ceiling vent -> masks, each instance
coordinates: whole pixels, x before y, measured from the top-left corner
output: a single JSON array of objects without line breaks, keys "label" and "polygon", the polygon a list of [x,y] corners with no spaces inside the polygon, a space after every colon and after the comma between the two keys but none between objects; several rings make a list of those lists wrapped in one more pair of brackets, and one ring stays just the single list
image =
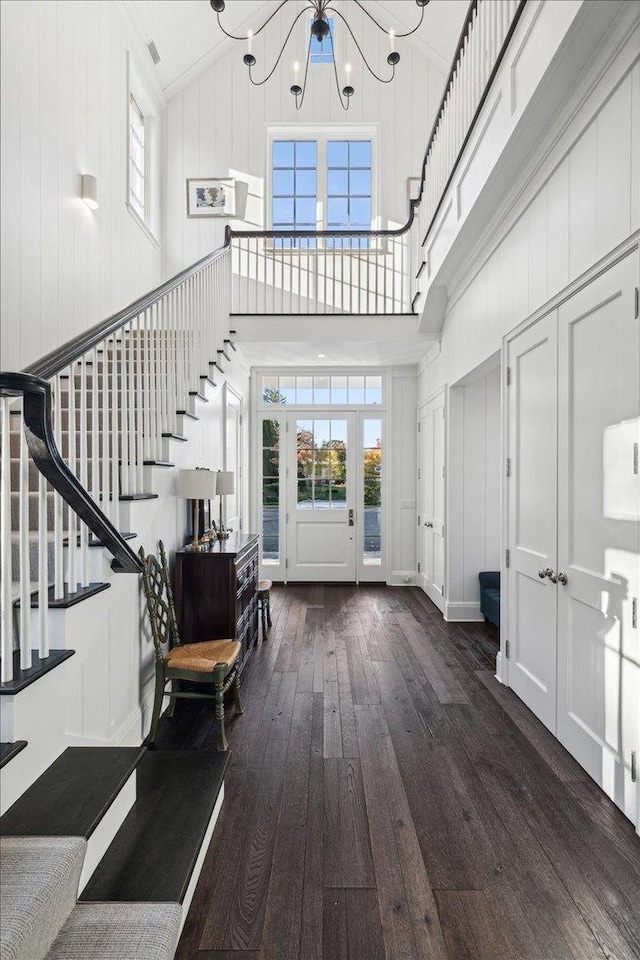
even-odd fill
[{"label": "ceiling vent", "polygon": [[154,64],[157,65],[160,61],[160,56],[157,49],[155,42],[152,40],[147,44],[147,48]]}]

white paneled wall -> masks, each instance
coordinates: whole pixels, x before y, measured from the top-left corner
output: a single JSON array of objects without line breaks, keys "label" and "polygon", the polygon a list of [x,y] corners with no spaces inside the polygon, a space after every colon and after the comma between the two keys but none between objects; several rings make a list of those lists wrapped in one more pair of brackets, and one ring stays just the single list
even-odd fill
[{"label": "white paneled wall", "polygon": [[[99,321],[161,281],[161,252],[134,220],[126,208],[127,138],[127,51],[131,52],[139,72],[144,72],[148,52],[137,48],[112,0],[3,0],[1,7],[2,48],[1,52],[2,314],[2,368],[18,370]],[[93,212],[79,199],[81,173],[97,176],[100,208]],[[158,100],[158,118],[162,126],[163,105]]]},{"label": "white paneled wall", "polygon": [[451,478],[447,511],[448,545],[448,585],[446,615],[448,619],[479,619],[479,571],[500,570],[501,514],[501,438],[500,369],[499,365],[449,390],[448,426],[449,430],[449,473]]},{"label": "white paneled wall", "polygon": [[501,348],[502,337],[640,227],[640,29],[637,25],[570,127],[562,133],[554,151],[545,161],[538,176],[535,191],[525,189],[518,199],[508,229],[486,245],[486,252],[449,292],[449,303],[443,329],[440,355],[427,368],[421,383],[421,396],[429,396],[444,384],[456,382]]},{"label": "white paneled wall", "polygon": [[[273,78],[261,88],[251,86],[242,58],[247,47],[237,42],[208,70],[169,100],[167,124],[167,242],[168,270],[173,273],[221,244],[226,220],[187,220],[185,213],[186,178],[236,175],[250,184],[246,221],[238,227],[264,228],[267,124],[305,124],[362,123],[378,125],[378,183],[381,226],[397,226],[407,221],[407,177],[419,175],[429,132],[444,84],[444,74],[407,41],[397,41],[402,58],[393,83],[384,86],[368,76],[356,51],[338,52],[339,63],[348,58],[353,66],[352,79],[356,92],[346,113],[339,104],[331,65],[312,65],[306,101],[298,114],[289,89],[293,80],[293,61],[304,61],[302,34],[296,44],[288,48]],[[359,10],[348,10],[356,36],[362,37],[364,50],[371,51],[373,64],[385,77],[390,69],[385,61],[389,48],[389,38],[373,27]],[[254,52],[258,61],[255,75],[259,77],[266,62],[272,63],[277,45],[277,31],[291,20],[286,17],[274,20],[265,55],[264,33],[254,39]],[[301,31],[308,20],[301,18]]]}]

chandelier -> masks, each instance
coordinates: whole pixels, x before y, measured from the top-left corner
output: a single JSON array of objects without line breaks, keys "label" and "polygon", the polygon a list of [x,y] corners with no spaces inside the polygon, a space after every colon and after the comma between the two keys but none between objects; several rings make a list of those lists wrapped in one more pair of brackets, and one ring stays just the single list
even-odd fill
[{"label": "chandelier", "polygon": [[338,68],[334,54],[333,17],[339,18],[350,36],[368,72],[380,83],[390,83],[394,79],[397,66],[401,58],[395,47],[396,40],[405,38],[416,32],[423,22],[425,8],[430,0],[416,0],[416,4],[421,9],[419,22],[414,28],[403,33],[396,33],[391,29],[387,29],[378,22],[359,0],[352,0],[356,5],[380,31],[388,36],[390,49],[386,60],[391,69],[387,77],[379,75],[369,62],[346,17],[327,0],[310,0],[294,18],[272,66],[261,79],[255,79],[254,72],[257,62],[253,50],[253,41],[290,1],[283,0],[259,28],[255,31],[248,31],[246,36],[237,36],[227,31],[220,20],[220,15],[225,9],[225,0],[210,0],[211,7],[216,14],[220,28],[228,38],[246,43],[248,48],[242,60],[248,68],[251,83],[256,86],[264,85],[275,73],[296,25],[303,16],[311,14],[312,18],[302,80],[300,85],[300,63],[294,63],[294,82],[289,89],[295,100],[296,110],[300,110],[304,102],[314,42],[317,49],[324,50],[324,45],[328,40],[328,53],[322,55],[323,62],[332,63],[337,93],[343,110],[347,110],[355,90],[351,80],[351,64],[344,63],[344,85],[340,84]]}]

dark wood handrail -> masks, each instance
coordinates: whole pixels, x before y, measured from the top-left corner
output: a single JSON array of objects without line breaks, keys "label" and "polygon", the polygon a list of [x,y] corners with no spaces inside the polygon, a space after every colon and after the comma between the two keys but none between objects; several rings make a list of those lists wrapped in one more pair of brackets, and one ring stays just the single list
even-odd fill
[{"label": "dark wood handrail", "polygon": [[234,238],[298,238],[311,237],[316,238],[383,237],[394,237],[401,236],[409,230],[413,222],[418,201],[411,199],[409,218],[406,224],[398,228],[393,228],[370,230],[276,230],[237,230],[227,227],[227,235],[230,240]]},{"label": "dark wood handrail", "polygon": [[138,573],[143,569],[141,561],[65,463],[56,445],[51,424],[51,386],[49,381],[24,373],[0,372],[0,396],[22,396],[22,414],[27,445],[32,458],[36,466],[62,498],[113,556],[112,567],[116,571]]},{"label": "dark wood handrail", "polygon": [[225,238],[225,245],[204,257],[118,312],[67,342],[41,359],[25,367],[23,373],[47,380],[59,373],[94,347],[116,332],[144,311],[148,309],[199,271],[222,257],[228,248],[228,238]]}]

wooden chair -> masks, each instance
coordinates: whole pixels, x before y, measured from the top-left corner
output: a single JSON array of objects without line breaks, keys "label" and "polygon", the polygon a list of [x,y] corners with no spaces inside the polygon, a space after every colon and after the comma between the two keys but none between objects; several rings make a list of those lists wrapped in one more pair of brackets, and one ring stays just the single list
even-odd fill
[{"label": "wooden chair", "polygon": [[[153,554],[145,555],[142,546],[139,553],[143,563],[143,583],[155,650],[156,673],[155,678],[155,697],[148,743],[154,742],[167,683],[171,682],[169,716],[173,715],[176,698],[215,700],[215,715],[218,731],[218,749],[225,752],[228,748],[225,732],[224,694],[232,687],[236,712],[241,715],[244,711],[240,698],[236,664],[241,646],[239,641],[225,639],[199,642],[183,645],[180,639],[168,570],[167,560],[163,542],[159,540],[160,563]],[[213,684],[214,692],[208,693],[189,690],[181,691],[179,682],[184,680],[193,683]]]},{"label": "wooden chair", "polygon": [[267,579],[263,579],[258,581],[256,590],[258,602],[258,609],[261,619],[263,640],[268,634],[268,629],[272,624],[270,609],[270,590],[273,582]]}]

